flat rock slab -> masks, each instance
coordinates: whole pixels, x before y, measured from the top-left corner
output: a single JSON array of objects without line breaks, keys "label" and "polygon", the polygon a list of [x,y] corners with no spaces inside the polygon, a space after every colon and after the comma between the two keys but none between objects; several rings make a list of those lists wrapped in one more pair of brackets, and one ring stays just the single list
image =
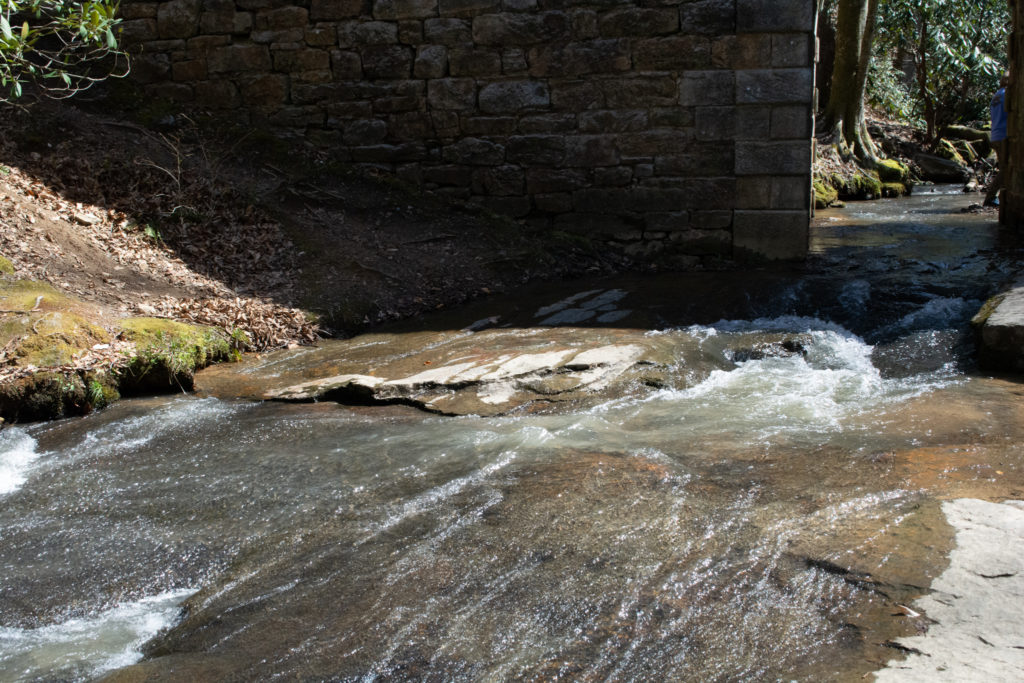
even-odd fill
[{"label": "flat rock slab", "polygon": [[992,300],[975,320],[979,333],[979,358],[983,366],[989,369],[1018,372],[1024,371],[1024,277],[1015,283],[1007,292]]},{"label": "flat rock slab", "polygon": [[686,387],[704,379],[715,369],[730,369],[743,360],[768,355],[786,356],[801,353],[804,345],[799,334],[750,333],[708,338],[683,331],[655,333],[632,329],[578,329],[567,327],[526,328],[371,334],[344,341],[330,341],[315,349],[297,349],[254,356],[236,364],[214,366],[197,374],[195,385],[198,393],[223,398],[292,401],[335,401],[352,404],[401,403],[448,415],[499,415],[528,405],[537,407],[595,398],[605,399],[654,389]]},{"label": "flat rock slab", "polygon": [[898,644],[913,651],[905,661],[894,661],[876,675],[876,681],[1024,681],[1024,553],[1024,502],[1012,501],[1002,504],[973,499],[960,499],[943,503],[943,510],[949,522],[957,529],[956,542],[947,570],[933,582],[930,594],[915,602],[914,608],[923,611],[932,623],[925,635],[899,639]]}]

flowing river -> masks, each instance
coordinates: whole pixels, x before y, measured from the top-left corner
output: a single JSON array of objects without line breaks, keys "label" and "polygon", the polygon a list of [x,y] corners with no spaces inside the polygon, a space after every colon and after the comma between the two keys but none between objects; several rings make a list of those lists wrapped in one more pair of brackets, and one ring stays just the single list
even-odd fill
[{"label": "flowing river", "polygon": [[[994,216],[958,212],[974,198],[938,187],[908,199],[878,201],[820,213],[813,229],[812,258],[798,270],[651,276],[541,287],[404,327],[439,329],[515,309],[536,317],[596,292],[612,292],[573,322],[576,336],[643,319],[645,336],[671,335],[721,362],[703,365],[685,351],[675,359],[678,384],[637,389],[564,407],[492,417],[431,415],[411,407],[230,401],[184,395],[124,401],[86,418],[7,428],[0,437],[0,681],[140,679],[156,671],[171,680],[738,680],[857,680],[904,655],[893,640],[927,629],[926,617],[905,609],[945,569],[953,538],[940,501],[967,495],[992,500],[1024,497],[1024,385],[977,371],[969,319],[1018,264],[1000,240]],[[731,342],[781,333],[801,335],[800,353],[748,353]],[[530,335],[530,326],[506,327],[508,335]]]}]

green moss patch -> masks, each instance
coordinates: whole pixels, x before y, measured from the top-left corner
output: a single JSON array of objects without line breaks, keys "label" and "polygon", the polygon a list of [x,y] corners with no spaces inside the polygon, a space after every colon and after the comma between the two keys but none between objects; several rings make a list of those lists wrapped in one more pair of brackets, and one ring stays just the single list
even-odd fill
[{"label": "green moss patch", "polygon": [[121,321],[118,337],[135,343],[136,356],[99,367],[75,368],[74,364],[98,345],[113,344],[112,335],[88,319],[97,310],[85,303],[63,295],[47,284],[29,281],[0,279],[0,345],[9,364],[20,370],[0,386],[0,416],[9,421],[31,421],[83,414],[117,400],[123,394],[159,393],[192,389],[194,372],[214,362],[234,359],[237,355],[229,335],[217,329],[152,318],[132,318]]},{"label": "green moss patch", "polygon": [[109,403],[118,396],[114,378],[102,371],[81,371],[67,368],[78,358],[87,353],[96,345],[111,342],[111,337],[104,329],[90,322],[75,311],[85,310],[83,304],[68,299],[47,284],[29,281],[5,281],[0,281],[0,347],[4,348],[6,359],[19,369],[41,368],[37,373],[6,382],[0,388],[0,414],[5,420],[18,421],[50,419],[85,413]]},{"label": "green moss patch", "polygon": [[7,359],[15,359],[15,364],[22,367],[31,366],[41,367],[65,365],[72,362],[76,356],[89,350],[95,345],[110,342],[110,335],[100,327],[88,321],[75,311],[71,301],[46,284],[29,281],[0,281],[0,347],[6,348]]},{"label": "green moss patch", "polygon": [[894,159],[886,159],[879,162],[877,170],[880,180],[884,183],[906,183],[910,177],[910,168]]},{"label": "green moss patch", "polygon": [[0,308],[7,310],[28,311],[37,307],[41,310],[60,310],[68,308],[69,300],[48,284],[26,280],[2,280],[0,284]]},{"label": "green moss patch", "polygon": [[906,184],[899,182],[886,182],[882,184],[882,197],[899,197],[908,195],[910,191]]},{"label": "green moss patch", "polygon": [[38,367],[55,366],[69,364],[79,355],[89,350],[95,345],[110,342],[110,336],[101,328],[92,324],[72,313],[54,311],[18,316],[20,320],[6,322],[2,331],[17,339],[13,347],[13,356],[17,357],[17,364],[21,366],[33,365]]},{"label": "green moss patch", "polygon": [[834,204],[838,199],[838,193],[836,189],[830,185],[819,179],[814,179],[813,184],[815,199],[815,208],[820,209],[826,208]]},{"label": "green moss patch", "polygon": [[937,143],[935,150],[935,154],[940,157],[954,162],[962,166],[968,165],[958,149],[953,143],[948,140],[942,139]]},{"label": "green moss patch", "polygon": [[133,318],[122,321],[119,336],[136,344],[137,356],[121,374],[121,391],[126,394],[153,393],[192,389],[194,372],[215,362],[233,359],[235,355],[227,335],[216,328],[197,326],[164,319],[152,318]]},{"label": "green moss patch", "polygon": [[882,184],[876,172],[859,172],[849,177],[835,177],[832,184],[836,189],[840,198],[846,200],[863,200],[876,199],[882,196]]},{"label": "green moss patch", "polygon": [[11,261],[1,255],[0,256],[0,274],[4,274],[8,275],[13,274],[15,270],[14,266]]}]

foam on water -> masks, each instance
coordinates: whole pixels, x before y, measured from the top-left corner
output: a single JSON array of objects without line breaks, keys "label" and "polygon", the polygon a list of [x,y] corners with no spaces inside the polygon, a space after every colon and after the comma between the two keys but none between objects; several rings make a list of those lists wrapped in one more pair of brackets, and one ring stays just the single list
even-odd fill
[{"label": "foam on water", "polygon": [[756,332],[797,331],[808,335],[811,341],[802,356],[774,357],[739,362],[734,369],[713,371],[707,379],[695,386],[682,391],[663,392],[663,398],[670,397],[676,400],[724,403],[739,407],[745,422],[772,424],[791,419],[799,424],[830,428],[838,427],[845,407],[857,406],[884,393],[884,382],[871,361],[872,346],[838,325],[814,318],[785,317],[747,321],[721,321],[710,328],[692,330],[699,336],[707,337],[722,334]]},{"label": "foam on water", "polygon": [[14,681],[52,680],[57,679],[86,680],[108,671],[133,664],[141,659],[140,647],[158,632],[177,621],[181,604],[194,590],[179,590],[141,599],[92,616],[34,629],[0,628],[0,679]]},{"label": "foam on water", "polygon": [[[814,318],[790,316],[752,320],[723,320],[709,326],[691,326],[684,331],[701,341],[720,340],[734,334],[789,332],[805,336],[802,354],[763,357],[737,362],[734,367],[713,370],[703,381],[684,389],[666,389],[644,398],[633,397],[609,401],[591,412],[591,416],[604,415],[614,424],[630,425],[635,429],[674,429],[681,439],[684,434],[731,434],[730,439],[747,439],[749,444],[769,441],[782,434],[813,440],[851,428],[851,419],[949,384],[956,377],[947,370],[888,380],[872,362],[873,346],[838,324]],[[943,306],[937,303],[935,307],[944,311],[956,305]]]},{"label": "foam on water", "polygon": [[39,455],[36,450],[36,441],[23,430],[18,428],[10,428],[0,433],[0,495],[9,494],[19,489],[25,482],[28,471]]}]

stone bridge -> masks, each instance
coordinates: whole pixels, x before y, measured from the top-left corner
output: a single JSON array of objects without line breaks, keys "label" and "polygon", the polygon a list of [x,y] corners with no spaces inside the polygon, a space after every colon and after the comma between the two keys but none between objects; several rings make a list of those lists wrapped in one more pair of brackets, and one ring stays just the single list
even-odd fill
[{"label": "stone bridge", "polygon": [[134,76],[150,93],[189,106],[216,110],[252,126],[297,130],[326,148],[340,161],[382,169],[424,189],[552,229],[582,233],[642,257],[662,253],[688,264],[735,258],[793,259],[806,255],[811,196],[816,0],[174,0],[155,2],[127,0],[122,5],[125,41],[135,51]]}]

